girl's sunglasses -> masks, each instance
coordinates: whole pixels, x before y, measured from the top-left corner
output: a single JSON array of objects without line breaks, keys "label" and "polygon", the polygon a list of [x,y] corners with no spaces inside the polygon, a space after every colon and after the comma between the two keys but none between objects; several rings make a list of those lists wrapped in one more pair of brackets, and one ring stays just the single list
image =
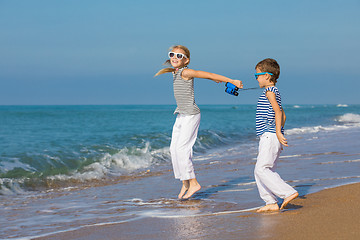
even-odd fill
[{"label": "girl's sunglasses", "polygon": [[254,74],[256,79],[258,79],[259,76],[262,75],[268,74],[272,76],[274,74],[267,72],[262,72],[260,73],[256,73]]},{"label": "girl's sunglasses", "polygon": [[187,56],[181,53],[179,53],[169,52],[168,54],[169,58],[174,58],[172,57],[176,56],[176,58],[180,60],[184,58],[187,58]]}]

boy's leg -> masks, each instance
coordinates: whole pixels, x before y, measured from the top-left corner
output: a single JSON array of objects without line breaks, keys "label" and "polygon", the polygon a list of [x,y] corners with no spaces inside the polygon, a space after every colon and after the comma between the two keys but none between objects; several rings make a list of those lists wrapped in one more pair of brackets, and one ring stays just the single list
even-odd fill
[{"label": "boy's leg", "polygon": [[267,181],[263,182],[263,178],[260,177],[261,173],[261,169],[263,169],[267,164],[267,160],[266,155],[268,147],[268,138],[265,137],[266,132],[260,139],[257,160],[254,171],[255,180],[256,182],[260,197],[263,199],[266,204],[266,205],[277,204],[277,200],[275,195],[266,187],[266,182]]},{"label": "boy's leg", "polygon": [[263,199],[267,206],[268,205],[273,204],[277,204],[277,199],[275,195],[262,183],[261,178],[259,178],[257,173],[255,169],[255,179],[259,194],[261,198],[262,199]]},{"label": "boy's leg", "polygon": [[274,167],[277,160],[281,151],[281,145],[277,139],[276,134],[270,133],[265,133],[261,138],[259,146],[259,153],[255,169],[255,175],[258,180],[257,182],[260,182],[264,188],[259,188],[260,195],[264,201],[268,204],[273,204],[276,199],[274,196],[275,195],[281,198],[286,198],[291,196],[298,192],[282,180],[278,173],[274,172]]},{"label": "boy's leg", "polygon": [[257,210],[257,212],[263,212],[274,211],[278,211],[279,209],[279,207],[277,203],[276,196],[273,195],[269,189],[268,189],[262,184],[260,179],[255,174],[255,178],[259,193],[261,198],[265,201],[266,205]]}]

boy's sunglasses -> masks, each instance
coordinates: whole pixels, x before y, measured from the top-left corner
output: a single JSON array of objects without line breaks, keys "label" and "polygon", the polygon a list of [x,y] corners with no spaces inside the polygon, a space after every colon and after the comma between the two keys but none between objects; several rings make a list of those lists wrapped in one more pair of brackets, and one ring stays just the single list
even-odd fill
[{"label": "boy's sunglasses", "polygon": [[256,79],[258,79],[258,76],[268,74],[272,76],[274,74],[267,72],[263,72],[259,73],[256,73],[254,74]]},{"label": "boy's sunglasses", "polygon": [[176,58],[180,60],[184,58],[184,57],[187,58],[187,56],[181,53],[179,53],[169,52],[168,54],[169,58],[174,58],[172,57],[176,56]]}]

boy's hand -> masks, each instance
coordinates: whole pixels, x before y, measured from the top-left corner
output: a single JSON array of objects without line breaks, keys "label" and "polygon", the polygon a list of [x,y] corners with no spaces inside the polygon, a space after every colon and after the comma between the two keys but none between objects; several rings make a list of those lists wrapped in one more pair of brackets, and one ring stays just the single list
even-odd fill
[{"label": "boy's hand", "polygon": [[288,146],[288,144],[287,140],[282,133],[277,133],[277,137],[280,143],[285,146]]},{"label": "boy's hand", "polygon": [[243,88],[243,84],[242,81],[238,80],[233,80],[233,83],[231,84],[233,84],[237,87],[239,88]]}]

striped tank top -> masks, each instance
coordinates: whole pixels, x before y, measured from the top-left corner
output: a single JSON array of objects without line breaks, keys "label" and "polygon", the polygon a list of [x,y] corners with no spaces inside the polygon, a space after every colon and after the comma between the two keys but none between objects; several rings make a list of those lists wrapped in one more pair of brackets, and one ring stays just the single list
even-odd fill
[{"label": "striped tank top", "polygon": [[173,72],[174,81],[173,79],[174,96],[177,104],[177,107],[174,113],[175,114],[177,113],[189,115],[195,115],[199,113],[200,113],[200,109],[198,107],[195,102],[194,93],[194,79],[186,80],[183,79],[181,75],[182,71],[186,68],[182,68],[175,72],[177,73]]},{"label": "striped tank top", "polygon": [[[261,136],[264,132],[276,133],[275,113],[270,102],[269,101],[266,96],[266,92],[269,91],[274,92],[276,97],[276,100],[280,108],[282,109],[280,92],[279,92],[277,87],[273,86],[266,88],[260,96],[258,100],[257,106],[256,117],[256,132],[257,136]],[[284,133],[284,129],[282,127],[281,132]]]}]

